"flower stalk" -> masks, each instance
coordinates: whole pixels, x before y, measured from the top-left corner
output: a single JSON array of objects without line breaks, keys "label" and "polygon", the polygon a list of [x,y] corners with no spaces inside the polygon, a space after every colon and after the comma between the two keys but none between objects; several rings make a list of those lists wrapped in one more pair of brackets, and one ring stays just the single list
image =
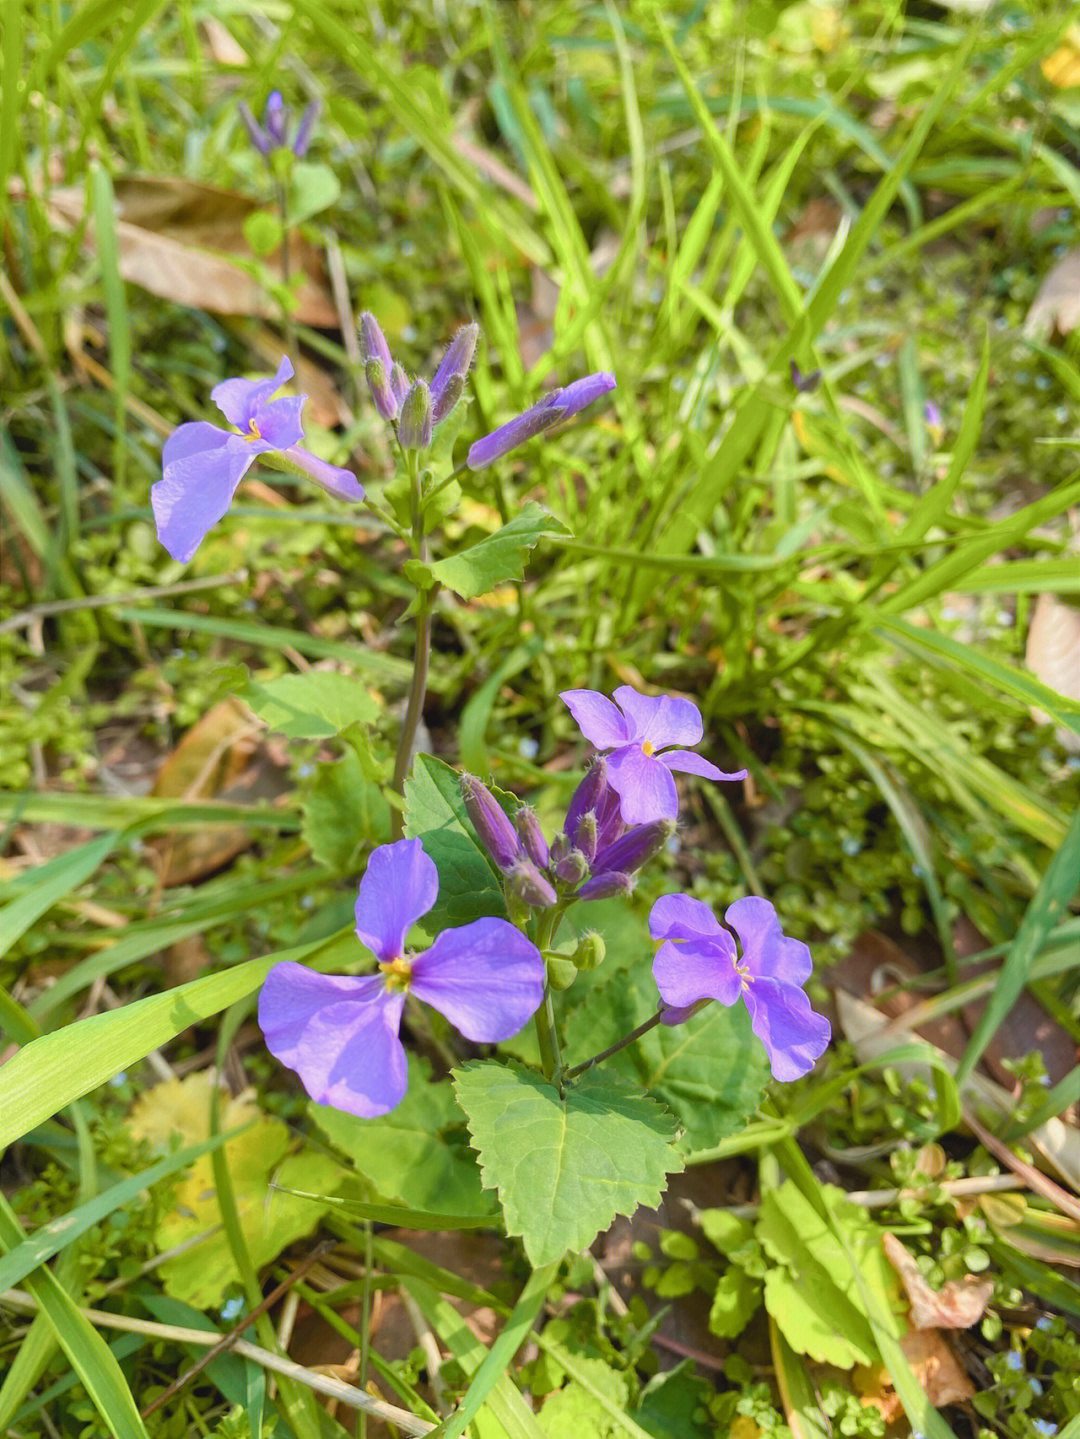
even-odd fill
[{"label": "flower stalk", "polygon": [[[430,659],[432,627],[432,612],[437,588],[418,591],[412,676],[398,745],[391,790],[403,799],[405,784],[410,768],[417,733],[425,705]],[[403,450],[410,483],[411,546],[415,558],[427,562],[428,546],[424,531],[421,472],[417,451]],[[400,839],[404,832],[404,809],[395,807],[392,812],[391,830],[393,839]]]}]

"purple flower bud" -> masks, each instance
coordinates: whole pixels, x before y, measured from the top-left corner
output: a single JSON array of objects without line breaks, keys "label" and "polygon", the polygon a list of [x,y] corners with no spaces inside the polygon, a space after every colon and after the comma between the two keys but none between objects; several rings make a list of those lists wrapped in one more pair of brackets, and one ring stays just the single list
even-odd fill
[{"label": "purple flower bud", "polygon": [[538,403],[509,422],[474,443],[469,450],[466,463],[470,469],[475,470],[485,467],[559,422],[565,414],[560,401],[562,390],[555,390]]},{"label": "purple flower bud", "polygon": [[398,402],[392,390],[386,370],[381,360],[373,358],[365,362],[365,373],[374,402],[379,413],[384,419],[392,421],[398,416]]},{"label": "purple flower bud", "polygon": [[558,897],[553,887],[532,862],[526,859],[521,859],[507,872],[507,884],[514,896],[527,905],[534,908],[546,908],[555,905]]},{"label": "purple flower bud", "polygon": [[264,156],[268,156],[274,147],[273,141],[257,121],[246,102],[240,101],[237,108],[242,121],[255,148]]},{"label": "purple flower bud", "polygon": [[586,882],[577,893],[577,899],[587,901],[629,896],[633,891],[635,882],[632,876],[615,871],[609,871],[602,874],[595,875]]},{"label": "purple flower bud", "polygon": [[943,420],[942,413],[939,406],[932,400],[927,400],[924,407],[924,418],[927,425],[933,429],[941,429]]},{"label": "purple flower bud", "polygon": [[409,390],[409,382],[405,370],[400,364],[395,362],[392,366],[390,372],[390,384],[399,407],[404,400]]},{"label": "purple flower bud", "polygon": [[388,374],[392,370],[393,362],[386,339],[375,317],[370,312],[364,311],[361,316],[359,334],[361,352],[365,361],[376,359],[380,361]]},{"label": "purple flower bud", "polygon": [[588,861],[579,849],[571,849],[568,853],[559,858],[552,866],[554,872],[559,879],[568,884],[577,884],[584,880],[589,870]]},{"label": "purple flower bud", "polygon": [[616,381],[613,373],[601,372],[584,377],[573,382],[561,390],[560,405],[563,411],[563,418],[569,418],[591,403],[616,387]]},{"label": "purple flower bud", "polygon": [[515,828],[528,858],[541,869],[547,868],[549,860],[549,848],[534,810],[529,805],[521,805],[515,816]]},{"label": "purple flower bud", "polygon": [[592,864],[594,875],[616,870],[631,875],[640,869],[664,847],[676,828],[674,821],[662,820],[631,827],[624,835],[598,852]]},{"label": "purple flower bud", "polygon": [[523,851],[513,824],[488,788],[474,776],[462,774],[460,784],[463,801],[469,817],[480,840],[500,870],[507,873],[522,857]]},{"label": "purple flower bud", "polygon": [[564,833],[559,833],[552,842],[549,853],[549,863],[553,865],[564,859],[569,853],[572,847],[571,842]]},{"label": "purple flower bud", "polygon": [[575,847],[583,854],[587,861],[591,864],[597,851],[598,835],[597,817],[594,811],[588,811],[579,821],[572,838]]},{"label": "purple flower bud", "polygon": [[[567,812],[565,824],[565,831],[567,835],[573,836],[579,821],[585,813],[596,810],[606,794],[614,794],[607,785],[607,770],[606,761],[601,757],[596,757],[571,799]],[[615,795],[616,806],[619,796]]]},{"label": "purple flower bud", "polygon": [[816,390],[822,379],[822,371],[818,369],[804,375],[794,358],[789,361],[792,383],[798,394],[811,393]]},{"label": "purple flower bud", "polygon": [[414,451],[427,448],[431,443],[433,421],[431,395],[427,382],[418,379],[413,383],[401,405],[398,423],[398,438],[403,448]]},{"label": "purple flower bud", "polygon": [[620,798],[617,792],[609,787],[606,791],[597,808],[597,848],[603,848],[614,842],[627,828],[622,818]]},{"label": "purple flower bud", "polygon": [[309,146],[314,126],[318,119],[321,108],[320,101],[316,99],[308,104],[302,114],[292,145],[292,149],[297,158],[303,158]]},{"label": "purple flower bud", "polygon": [[391,384],[393,363],[384,334],[371,312],[364,312],[361,317],[359,335],[361,351],[365,364],[365,372],[376,408],[384,419],[392,421],[397,418],[400,402]]},{"label": "purple flower bud", "polygon": [[433,378],[431,388],[434,410],[434,423],[439,423],[454,408],[464,390],[464,381],[472,361],[480,327],[473,323],[458,330]]},{"label": "purple flower bud", "polygon": [[287,144],[288,111],[280,92],[275,90],[270,95],[267,100],[264,115],[263,126],[276,148]]}]

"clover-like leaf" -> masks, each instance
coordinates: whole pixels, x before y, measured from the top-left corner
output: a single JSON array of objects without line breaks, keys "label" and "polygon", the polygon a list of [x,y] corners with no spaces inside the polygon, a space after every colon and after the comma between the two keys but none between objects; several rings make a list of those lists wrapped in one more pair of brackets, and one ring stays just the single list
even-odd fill
[{"label": "clover-like leaf", "polygon": [[655,1207],[666,1185],[666,1174],[681,1170],[684,1161],[675,1147],[676,1121],[660,1104],[614,1078],[588,1073],[562,1096],[552,1082],[517,1065],[478,1060],[453,1071],[457,1100],[466,1114],[485,1186],[498,1190],[508,1232],[522,1237],[526,1253],[535,1268],[555,1261],[568,1251],[581,1251],[620,1214],[630,1216],[640,1205]]}]

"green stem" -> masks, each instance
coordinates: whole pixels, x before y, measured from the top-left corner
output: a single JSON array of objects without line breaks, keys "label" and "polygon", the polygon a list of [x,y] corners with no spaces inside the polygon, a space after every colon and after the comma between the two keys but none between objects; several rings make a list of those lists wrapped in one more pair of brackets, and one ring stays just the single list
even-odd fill
[{"label": "green stem", "polygon": [[[282,233],[280,256],[281,279],[285,291],[289,290],[291,281],[290,234],[288,219],[288,194],[284,182],[275,178],[275,192]],[[282,311],[283,336],[286,353],[291,357],[294,351],[296,338],[293,320],[287,297],[283,297]]]},{"label": "green stem", "polygon": [[636,1041],[660,1023],[663,1011],[659,1011],[621,1039],[589,1059],[563,1072],[562,1079],[567,1080],[575,1078]]},{"label": "green stem", "polygon": [[[555,1022],[553,1005],[550,988],[545,985],[544,1000],[534,1016],[535,1025],[543,1073],[549,1081],[561,1076],[562,1065],[561,1052]],[[551,948],[563,914],[563,905],[557,905],[541,912],[536,922],[534,941],[543,954]]]},{"label": "green stem", "polygon": [[[415,738],[423,714],[430,660],[434,590],[421,592],[417,615],[412,678],[397,753],[392,784],[393,791],[404,798],[405,781],[410,768]],[[405,457],[410,479],[410,509],[412,529],[411,542],[414,556],[422,561],[428,560],[428,545],[424,534],[420,472],[415,452],[405,451]],[[392,816],[392,835],[394,839],[401,838],[404,830],[404,811],[395,807]]]}]

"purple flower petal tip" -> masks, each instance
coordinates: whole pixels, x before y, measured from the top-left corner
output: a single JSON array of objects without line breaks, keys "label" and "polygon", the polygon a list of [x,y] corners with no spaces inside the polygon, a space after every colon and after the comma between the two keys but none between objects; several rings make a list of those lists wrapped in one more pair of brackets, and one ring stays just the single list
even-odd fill
[{"label": "purple flower petal tip", "polygon": [[608,372],[600,372],[578,379],[567,386],[561,391],[560,402],[564,418],[569,418],[596,400],[616,388],[616,380],[614,375]]}]

